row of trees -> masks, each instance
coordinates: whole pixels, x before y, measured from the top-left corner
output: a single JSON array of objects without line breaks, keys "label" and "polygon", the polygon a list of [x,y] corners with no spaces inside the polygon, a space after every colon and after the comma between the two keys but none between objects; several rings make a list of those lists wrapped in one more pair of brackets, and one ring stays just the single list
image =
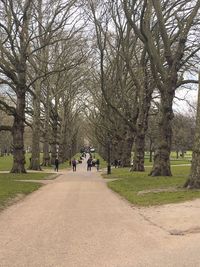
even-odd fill
[{"label": "row of trees", "polygon": [[[0,131],[10,131],[13,139],[13,143],[12,147],[14,160],[11,172],[18,173],[26,172],[25,168],[24,135],[25,124],[32,128],[32,153],[30,165],[30,169],[40,170],[40,142],[43,142],[43,165],[47,165],[54,162],[59,148],[59,156],[61,161],[65,161],[76,148],[79,137],[80,106],[76,100],[80,98],[81,88],[81,82],[84,72],[82,68],[87,56],[87,51],[80,21],[81,14],[77,11],[79,7],[78,1],[72,0],[68,1],[54,0],[24,0],[20,1],[14,0],[2,0],[0,3],[0,88],[1,92],[0,101],[0,109],[6,114],[11,117],[11,124],[1,121],[0,126]],[[51,151],[51,159],[48,152]]]},{"label": "row of trees", "polygon": [[108,147],[108,143],[112,142],[113,152],[117,157],[122,159],[122,163],[125,167],[129,161],[132,146],[134,142],[134,163],[133,170],[144,171],[144,160],[145,140],[151,116],[156,114],[156,135],[154,163],[150,176],[171,176],[170,155],[172,144],[172,121],[174,117],[173,104],[177,89],[199,83],[197,78],[200,46],[199,47],[200,0],[191,1],[183,0],[153,0],[149,1],[143,0],[117,0],[115,1],[87,1],[86,7],[87,13],[94,31],[94,37],[96,41],[94,48],[94,64],[99,66],[91,75],[91,81],[92,85],[90,89],[93,93],[94,99],[93,115],[90,115],[96,130],[96,138],[103,147]]},{"label": "row of trees", "polygon": [[[78,129],[83,133],[92,127],[97,141],[102,152],[111,145],[116,158],[120,158],[123,166],[129,165],[132,148],[134,142],[134,160],[133,171],[144,171],[144,162],[145,140],[150,134],[150,124],[153,134],[157,136],[154,142],[155,151],[153,168],[150,175],[155,176],[163,175],[172,176],[170,165],[170,153],[172,145],[172,121],[174,117],[173,103],[177,89],[197,83],[196,75],[198,71],[199,53],[200,48],[199,44],[200,0],[191,1],[187,0],[108,0],[104,1],[96,0],[79,1],[45,0],[1,0],[0,5],[0,82],[1,88],[0,109],[12,118],[12,125],[0,124],[0,131],[8,130],[12,132],[14,164],[11,172],[25,172],[24,141],[24,129],[27,124],[32,130],[32,148],[31,169],[40,169],[39,154],[41,141],[43,145],[44,157],[43,162],[44,166],[54,161],[59,147],[59,154],[62,161],[67,158],[80,137]],[[89,127],[83,126],[84,121],[88,121]],[[84,118],[81,112],[84,106],[85,111]],[[51,149],[51,160],[49,155]]]}]

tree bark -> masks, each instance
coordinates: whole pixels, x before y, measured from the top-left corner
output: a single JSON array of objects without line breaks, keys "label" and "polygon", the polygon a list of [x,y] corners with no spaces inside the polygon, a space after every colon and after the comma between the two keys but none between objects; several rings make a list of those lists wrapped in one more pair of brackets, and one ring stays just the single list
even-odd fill
[{"label": "tree bark", "polygon": [[150,137],[149,144],[149,151],[150,153],[149,158],[149,162],[152,162],[152,154],[153,156],[152,143],[153,143],[151,138]]},{"label": "tree bark", "polygon": [[199,86],[198,99],[197,112],[196,123],[195,136],[193,150],[192,159],[192,163],[191,168],[190,175],[188,179],[185,184],[185,188],[186,187],[190,189],[199,189],[200,187],[200,72],[199,75]]},{"label": "tree bark", "polygon": [[131,171],[145,171],[144,164],[145,145],[145,135],[140,133],[138,133],[137,135],[136,133],[135,144],[134,154],[133,167],[132,166]]},{"label": "tree bark", "polygon": [[11,171],[11,173],[26,173],[25,166],[25,160],[24,141],[24,134],[25,108],[25,94],[24,90],[20,90],[23,92],[19,92],[18,91],[17,96],[16,113],[14,117],[14,121],[12,130],[13,140],[13,165]]},{"label": "tree bark", "polygon": [[57,156],[57,133],[58,129],[57,124],[57,120],[56,118],[53,122],[52,131],[53,131],[52,136],[52,140],[53,138],[51,145],[51,164],[53,165],[55,162],[55,160]]},{"label": "tree bark", "polygon": [[63,97],[63,102],[64,108],[63,106],[62,120],[61,124],[60,137],[59,156],[60,162],[65,162],[67,159],[67,128],[67,114],[70,114],[67,111],[67,104],[64,100],[64,98]]},{"label": "tree bark", "polygon": [[173,112],[172,108],[173,98],[173,94],[161,94],[161,106],[159,123],[158,132],[157,148],[155,152],[154,159],[154,163],[153,168],[149,175],[154,176],[172,176],[170,165],[170,154],[171,150],[172,132],[172,127],[171,122],[173,118]]},{"label": "tree bark", "polygon": [[130,130],[128,130],[123,144],[123,148],[121,162],[122,167],[130,167],[131,155],[134,139],[134,133]]},{"label": "tree bark", "polygon": [[55,160],[57,156],[57,154],[56,143],[52,143],[51,146],[51,164],[54,165],[55,164]]},{"label": "tree bark", "polygon": [[33,101],[34,108],[33,121],[33,127],[32,142],[32,154],[29,169],[34,170],[41,170],[40,161],[40,92],[40,82],[37,82],[35,86],[36,90],[35,89],[36,96]]},{"label": "tree bark", "polygon": [[49,89],[47,85],[46,90],[47,90],[46,95],[45,115],[44,132],[44,136],[43,153],[43,159],[42,166],[48,166],[52,165],[50,163],[49,144],[49,140],[50,138],[49,127],[50,129],[49,124],[50,117],[49,112],[50,112],[49,101],[50,103],[49,96]]}]

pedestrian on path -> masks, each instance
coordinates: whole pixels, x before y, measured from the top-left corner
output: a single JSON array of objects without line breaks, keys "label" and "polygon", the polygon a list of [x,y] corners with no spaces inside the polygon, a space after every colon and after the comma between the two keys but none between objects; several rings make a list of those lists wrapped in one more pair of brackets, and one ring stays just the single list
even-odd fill
[{"label": "pedestrian on path", "polygon": [[74,173],[76,171],[76,167],[77,163],[75,157],[72,162],[73,170]]},{"label": "pedestrian on path", "polygon": [[59,167],[59,161],[57,157],[55,160],[55,171],[59,172],[58,171]]},{"label": "pedestrian on path", "polygon": [[92,158],[90,157],[87,161],[87,171],[91,171],[92,163]]},{"label": "pedestrian on path", "polygon": [[100,161],[98,158],[96,161],[96,165],[97,171],[99,171]]}]

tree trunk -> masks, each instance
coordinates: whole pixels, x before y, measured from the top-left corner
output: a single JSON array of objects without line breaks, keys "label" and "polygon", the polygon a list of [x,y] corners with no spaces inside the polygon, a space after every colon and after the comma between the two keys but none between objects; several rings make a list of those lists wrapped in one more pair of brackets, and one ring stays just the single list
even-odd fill
[{"label": "tree trunk", "polygon": [[172,111],[173,95],[171,94],[167,94],[165,95],[161,95],[161,106],[159,124],[158,131],[157,148],[155,152],[153,169],[149,175],[154,176],[172,176],[170,165],[171,139],[172,141],[172,129],[171,122],[173,118],[173,109]]},{"label": "tree trunk", "polygon": [[145,171],[144,164],[145,145],[145,135],[143,134],[137,134],[135,140],[134,158],[133,163],[133,168],[132,166],[131,171]]},{"label": "tree trunk", "polygon": [[134,133],[132,131],[128,130],[126,136],[126,137],[123,144],[123,150],[122,154],[121,163],[122,167],[130,167],[131,155],[134,139]]},{"label": "tree trunk", "polygon": [[49,139],[50,135],[49,130],[49,91],[47,91],[46,101],[45,114],[45,121],[44,132],[44,136],[43,153],[43,159],[42,166],[48,166],[52,165],[50,163],[49,144]]},{"label": "tree trunk", "polygon": [[53,138],[51,145],[51,164],[53,165],[55,162],[56,157],[57,159],[57,121],[56,119],[53,123],[52,132],[53,130],[52,136],[52,140]]},{"label": "tree trunk", "polygon": [[52,135],[51,152],[51,164],[54,164],[57,157],[58,156],[57,151],[58,134],[58,99],[56,95],[55,97],[55,104],[53,109],[52,126]]},{"label": "tree trunk", "polygon": [[136,130],[135,147],[133,165],[131,170],[134,171],[145,171],[144,165],[145,145],[145,137],[148,127],[148,122],[149,110],[151,106],[152,95],[154,87],[154,84],[152,84],[151,79],[147,70],[145,56],[145,52],[142,58],[142,67],[140,70],[141,82],[138,81],[138,84],[140,84],[140,87],[138,95],[138,101],[139,99],[138,108],[138,112],[139,110],[136,126]]},{"label": "tree trunk", "polygon": [[152,141],[151,139],[150,139],[149,143],[150,141],[149,148],[150,155],[149,158],[149,162],[152,162],[152,156],[153,152],[152,147]]},{"label": "tree trunk", "polygon": [[67,108],[67,102],[66,104],[63,97],[63,105],[64,105],[63,109],[62,118],[60,134],[60,140],[59,145],[60,143],[59,150],[59,156],[60,162],[65,162],[67,159],[67,141],[67,113],[68,115]]},{"label": "tree trunk", "polygon": [[57,154],[56,143],[52,143],[54,144],[51,144],[51,164],[54,165],[55,164],[55,160],[57,156]]},{"label": "tree trunk", "polygon": [[118,136],[113,142],[112,151],[112,158],[113,162],[114,160],[118,160],[122,158],[123,150],[123,148],[124,140]]},{"label": "tree trunk", "polygon": [[40,87],[40,82],[37,82],[35,86],[36,90],[35,91],[36,96],[33,100],[34,111],[33,118],[33,125],[32,146],[32,152],[30,164],[29,169],[34,170],[41,170],[40,161],[40,92],[41,88]]},{"label": "tree trunk", "polygon": [[11,171],[11,173],[26,173],[25,166],[25,160],[24,141],[24,130],[25,110],[25,92],[21,92],[17,94],[17,98],[16,113],[14,117],[14,121],[12,130],[13,140],[13,165]]},{"label": "tree trunk", "polygon": [[49,166],[51,165],[50,162],[49,146],[49,141],[46,139],[44,140],[43,149],[43,157],[42,166]]},{"label": "tree trunk", "polygon": [[193,188],[199,189],[200,187],[200,72],[199,74],[199,84],[198,101],[197,112],[196,123],[195,136],[193,150],[192,158],[192,162],[190,174],[189,179],[186,181],[185,186],[186,187],[190,189],[195,189]]}]

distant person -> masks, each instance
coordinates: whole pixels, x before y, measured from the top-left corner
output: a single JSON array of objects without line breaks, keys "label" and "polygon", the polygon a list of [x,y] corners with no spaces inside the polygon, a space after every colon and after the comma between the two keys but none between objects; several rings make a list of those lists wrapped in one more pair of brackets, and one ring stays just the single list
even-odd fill
[{"label": "distant person", "polygon": [[55,160],[55,171],[59,172],[58,171],[59,165],[59,161],[57,157]]},{"label": "distant person", "polygon": [[92,158],[90,157],[87,161],[87,171],[91,171],[92,163]]},{"label": "distant person", "polygon": [[73,172],[77,171],[76,170],[76,167],[77,163],[75,157],[72,161]]},{"label": "distant person", "polygon": [[96,165],[97,171],[99,171],[100,161],[98,158],[96,161]]},{"label": "distant person", "polygon": [[115,158],[114,163],[115,168],[117,168],[118,164],[118,160],[116,159]]},{"label": "distant person", "polygon": [[118,163],[118,168],[122,167],[121,166],[121,160],[119,158]]},{"label": "distant person", "polygon": [[92,161],[92,167],[95,167],[96,163],[96,160],[94,158]]}]

